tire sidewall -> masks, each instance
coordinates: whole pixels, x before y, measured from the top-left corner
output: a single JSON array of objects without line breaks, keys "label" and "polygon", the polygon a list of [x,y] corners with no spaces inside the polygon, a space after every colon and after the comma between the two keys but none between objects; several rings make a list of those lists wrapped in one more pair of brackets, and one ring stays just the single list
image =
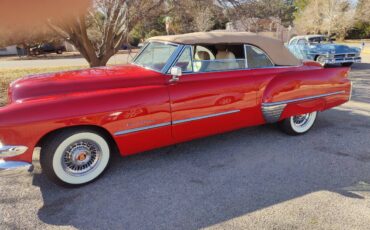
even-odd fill
[{"label": "tire sidewall", "polygon": [[[110,150],[109,146],[107,142],[104,138],[97,134],[89,132],[79,132],[81,133],[76,133],[68,137],[62,141],[56,149],[53,155],[52,160],[52,167],[54,172],[58,179],[65,183],[75,185],[79,185],[91,182],[92,181],[101,175],[107,166],[109,162],[110,156]],[[73,176],[67,173],[63,168],[61,160],[64,152],[67,147],[73,143],[80,140],[91,140],[97,143],[101,149],[102,154],[97,166],[90,172],[85,175],[81,176]]]},{"label": "tire sidewall", "polygon": [[309,121],[308,119],[307,124],[303,127],[299,127],[295,125],[293,119],[295,117],[290,117],[289,119],[289,123],[291,128],[294,133],[299,134],[303,134],[309,131],[313,126],[316,120],[317,116],[317,112],[311,112],[309,116]]}]

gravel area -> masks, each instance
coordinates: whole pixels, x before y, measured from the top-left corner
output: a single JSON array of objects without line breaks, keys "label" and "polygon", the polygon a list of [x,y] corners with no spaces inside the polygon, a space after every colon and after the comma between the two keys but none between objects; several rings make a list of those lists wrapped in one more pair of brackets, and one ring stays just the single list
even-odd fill
[{"label": "gravel area", "polygon": [[148,152],[127,158],[116,157],[107,171],[98,181],[87,186],[75,189],[64,189],[53,184],[41,173],[38,165],[33,175],[0,178],[0,229],[172,229],[369,229],[370,223],[370,64],[355,64],[352,70],[351,77],[354,83],[353,100],[347,104],[319,114],[318,120],[314,128],[306,135],[295,137],[286,136],[270,125],[243,129]]}]

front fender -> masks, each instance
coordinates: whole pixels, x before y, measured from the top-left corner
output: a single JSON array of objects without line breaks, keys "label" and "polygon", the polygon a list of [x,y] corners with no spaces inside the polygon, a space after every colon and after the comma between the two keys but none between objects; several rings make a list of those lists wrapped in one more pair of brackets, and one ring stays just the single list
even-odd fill
[{"label": "front fender", "polygon": [[56,97],[45,98],[18,103],[13,103],[0,109],[0,141],[7,145],[23,145],[28,147],[27,152],[14,158],[6,160],[14,160],[31,162],[33,150],[41,138],[52,131],[67,127],[86,125],[91,125],[101,127],[108,131],[113,137],[116,132],[129,128],[133,129],[141,125],[145,122],[166,122],[170,121],[170,113],[168,92],[164,86],[159,85],[121,89],[107,90],[95,92],[73,94]]}]

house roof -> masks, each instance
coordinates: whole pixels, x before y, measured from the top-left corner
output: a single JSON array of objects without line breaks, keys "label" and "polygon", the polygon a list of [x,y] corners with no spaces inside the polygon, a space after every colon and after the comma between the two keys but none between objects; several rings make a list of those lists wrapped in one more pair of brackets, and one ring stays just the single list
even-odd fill
[{"label": "house roof", "polygon": [[178,35],[160,36],[153,37],[147,40],[150,41],[157,41],[168,42],[187,45],[197,45],[206,44],[210,45],[219,44],[250,44],[255,46],[265,51],[269,56],[272,61],[277,65],[286,65],[291,66],[300,65],[301,61],[294,56],[284,45],[282,41],[272,38],[255,34],[256,33],[244,32],[234,32],[216,31],[214,32],[202,32],[183,34]]}]

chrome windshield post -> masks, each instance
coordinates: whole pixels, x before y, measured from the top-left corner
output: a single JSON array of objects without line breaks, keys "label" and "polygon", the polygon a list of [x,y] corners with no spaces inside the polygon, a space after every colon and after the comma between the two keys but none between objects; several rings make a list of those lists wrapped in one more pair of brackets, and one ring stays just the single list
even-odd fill
[{"label": "chrome windshield post", "polygon": [[177,58],[181,53],[185,46],[183,45],[178,45],[177,49],[173,53],[169,59],[166,64],[163,68],[161,72],[166,74],[167,73],[168,73],[170,69],[173,65],[174,63],[177,59]]}]

